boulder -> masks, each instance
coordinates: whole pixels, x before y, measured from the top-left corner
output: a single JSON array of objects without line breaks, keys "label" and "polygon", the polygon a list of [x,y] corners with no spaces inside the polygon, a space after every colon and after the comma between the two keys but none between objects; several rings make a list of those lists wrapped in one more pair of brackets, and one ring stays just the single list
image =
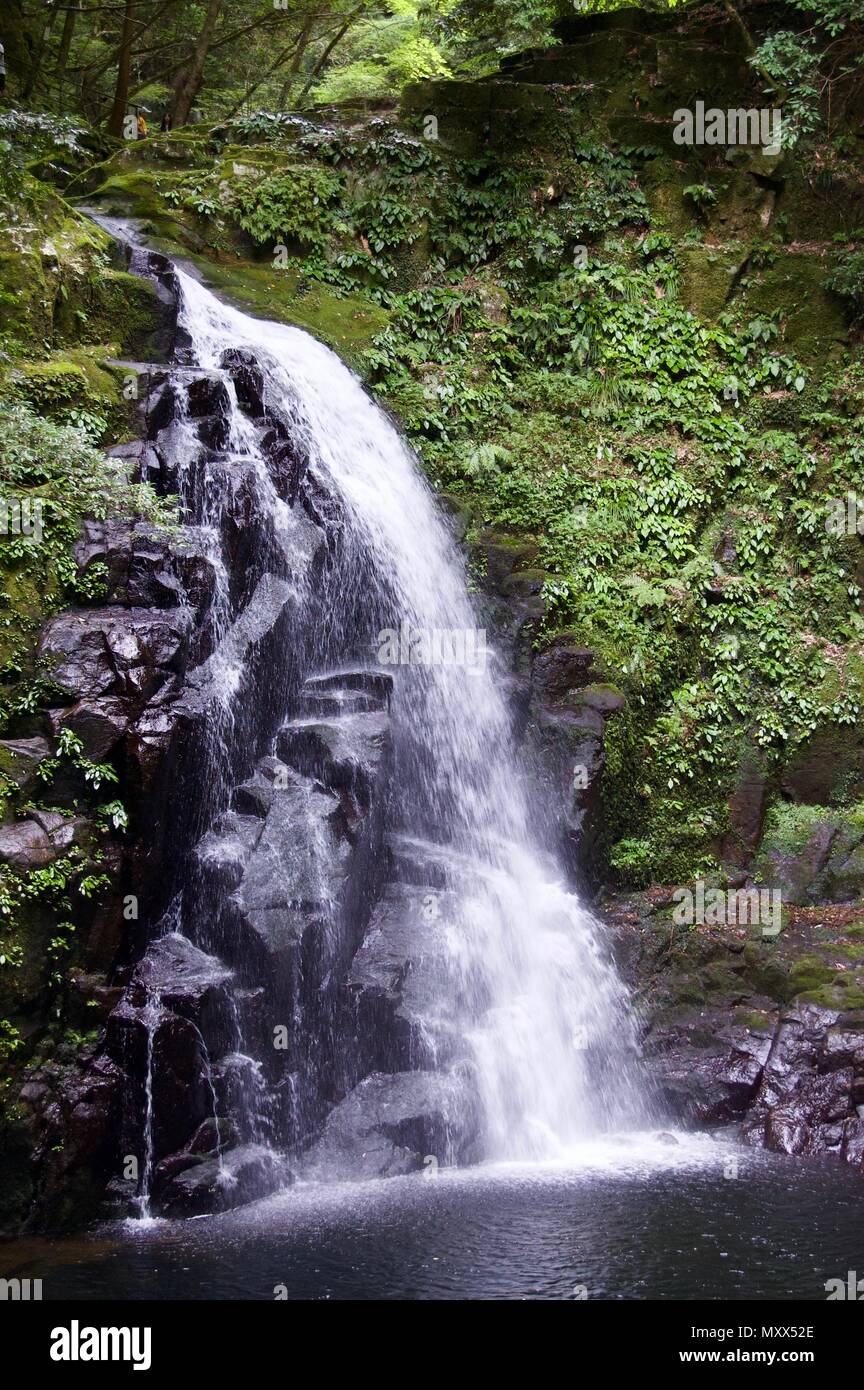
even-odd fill
[{"label": "boulder", "polygon": [[106,569],[106,599],[109,604],[150,608],[173,608],[187,602],[200,613],[204,610],[212,597],[215,580],[214,566],[202,546],[201,539],[193,527],[182,528],[176,535],[168,536],[143,523],[131,525],[107,521],[87,521],[84,526],[84,535],[75,550],[78,569],[85,575],[97,562]]},{"label": "boulder", "polygon": [[284,761],[307,776],[318,779],[328,788],[343,789],[356,795],[363,804],[369,804],[376,785],[383,774],[389,749],[389,719],[383,712],[348,714],[328,721],[301,718],[292,721],[281,729],[277,739],[277,752]]},{"label": "boulder", "polygon": [[532,668],[532,684],[536,697],[543,702],[559,702],[567,699],[572,692],[586,686],[597,678],[593,668],[594,654],[592,650],[577,644],[564,635],[551,643],[534,657]]},{"label": "boulder", "polygon": [[474,1159],[478,1124],[477,1108],[466,1080],[459,1075],[428,1071],[391,1074],[374,1073],[361,1082],[328,1116],[320,1136],[302,1160],[302,1175],[311,1180],[364,1179],[400,1175],[421,1170],[433,1159],[442,1166]]},{"label": "boulder", "polygon": [[88,610],[68,610],[51,619],[43,631],[39,646],[39,656],[48,664],[52,682],[76,701],[113,694],[146,699],[180,670],[193,616],[184,608],[168,613],[153,609],[108,608]]},{"label": "boulder", "polygon": [[31,819],[0,826],[0,862],[25,871],[41,867],[58,857],[58,851],[41,825]]},{"label": "boulder", "polygon": [[104,762],[129,729],[129,703],[108,696],[102,699],[81,700],[66,709],[49,711],[55,738],[63,727],[68,727],[82,741],[84,754],[90,760],[99,763]]},{"label": "boulder", "polygon": [[25,789],[33,784],[39,764],[50,754],[50,747],[46,739],[38,736],[32,738],[0,740],[0,773],[9,780],[17,784],[19,788]]},{"label": "boulder", "polygon": [[154,1196],[159,1210],[165,1216],[191,1216],[229,1210],[269,1194],[290,1181],[290,1176],[277,1155],[261,1146],[249,1144],[228,1151],[221,1155],[191,1164],[166,1175],[167,1179]]}]

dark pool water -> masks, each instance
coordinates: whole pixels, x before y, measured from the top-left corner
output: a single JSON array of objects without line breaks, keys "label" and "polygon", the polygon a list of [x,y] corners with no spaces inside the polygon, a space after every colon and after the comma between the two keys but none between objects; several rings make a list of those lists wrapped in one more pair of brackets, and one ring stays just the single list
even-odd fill
[{"label": "dark pool water", "polygon": [[839,1163],[766,1156],[704,1137],[679,1136],[678,1142],[633,1135],[587,1147],[561,1166],[488,1168],[325,1188],[300,1187],[237,1212],[182,1223],[122,1224],[76,1240],[19,1242],[0,1248],[2,1273],[43,1279],[43,1299],[273,1299],[278,1293],[291,1299],[413,1300],[736,1299],[826,1300],[825,1281],[864,1268],[864,1178]]}]

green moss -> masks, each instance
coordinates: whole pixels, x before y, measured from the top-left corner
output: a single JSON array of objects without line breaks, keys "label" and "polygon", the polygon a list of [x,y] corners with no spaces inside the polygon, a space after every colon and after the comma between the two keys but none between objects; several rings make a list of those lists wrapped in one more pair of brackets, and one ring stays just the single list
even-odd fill
[{"label": "green moss", "polygon": [[710,321],[716,320],[726,304],[732,290],[735,277],[740,268],[742,258],[740,248],[714,248],[706,246],[682,248],[678,253],[678,259],[681,269],[681,298],[686,307],[701,317]]},{"label": "green moss", "polygon": [[205,280],[215,291],[240,308],[263,318],[299,326],[322,340],[353,364],[357,365],[375,337],[387,325],[388,315],[384,309],[356,295],[339,296],[320,284],[305,282],[296,272],[248,262],[216,264],[195,258]]},{"label": "green moss", "polygon": [[815,991],[836,982],[837,971],[826,964],[821,957],[812,955],[801,957],[792,964],[789,974],[794,995]]},{"label": "green moss", "polygon": [[809,990],[799,995],[799,1002],[804,1003],[813,1003],[829,1009],[850,1010],[864,1008],[864,987],[856,983],[845,988],[826,986]]},{"label": "green moss", "polygon": [[819,255],[780,250],[774,264],[748,275],[736,300],[736,313],[750,317],[782,310],[782,339],[786,349],[809,365],[823,365],[843,347],[847,340],[848,326],[842,305],[824,286],[825,264]]},{"label": "green moss", "polygon": [[801,852],[809,842],[814,832],[823,828],[832,830],[852,844],[864,834],[864,802],[844,809],[815,805],[778,802],[771,809],[767,817],[760,852],[763,857],[770,854],[793,855]]},{"label": "green moss", "polygon": [[80,365],[66,359],[38,363],[22,364],[13,375],[10,384],[15,395],[26,401],[41,413],[57,418],[63,416],[73,404],[84,405],[89,395],[88,380]]},{"label": "green moss", "polygon": [[765,1011],[754,1010],[743,1008],[735,1010],[734,1017],[735,1024],[746,1029],[751,1032],[760,1033],[771,1033],[775,1025],[775,1016]]}]

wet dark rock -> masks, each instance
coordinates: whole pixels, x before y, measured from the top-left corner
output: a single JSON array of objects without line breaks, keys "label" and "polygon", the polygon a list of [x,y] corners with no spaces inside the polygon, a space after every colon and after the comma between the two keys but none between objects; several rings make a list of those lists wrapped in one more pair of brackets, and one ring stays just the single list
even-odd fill
[{"label": "wet dark rock", "polygon": [[240,814],[262,818],[267,815],[278,792],[272,782],[258,772],[253,777],[236,788],[232,797],[232,808]]},{"label": "wet dark rock", "polygon": [[60,823],[51,829],[50,834],[52,844],[59,854],[65,854],[72,846],[85,844],[92,838],[93,828],[92,822],[85,816],[64,816]]},{"label": "wet dark rock", "polygon": [[4,776],[22,789],[31,786],[35,779],[38,766],[50,753],[49,743],[44,738],[37,736],[30,738],[0,740],[0,767]]},{"label": "wet dark rock", "polygon": [[49,863],[58,856],[58,851],[41,825],[31,820],[25,820],[18,823],[3,825],[0,829],[0,861],[16,868],[27,870],[41,867]]},{"label": "wet dark rock", "polygon": [[187,674],[185,702],[191,707],[204,708],[211,702],[223,700],[226,673],[235,672],[238,680],[254,671],[256,654],[265,642],[277,635],[285,619],[289,618],[296,599],[295,590],[289,582],[269,574],[262,577],[245,608],[228,630],[211,657]]},{"label": "wet dark rock", "polygon": [[68,727],[81,740],[85,756],[92,761],[99,763],[104,761],[128,731],[130,720],[129,702],[107,697],[103,699],[82,700],[67,708],[50,712],[55,738],[63,727]]},{"label": "wet dark rock", "polygon": [[227,1148],[236,1141],[233,1126],[229,1119],[209,1117],[197,1129],[185,1147],[185,1152],[194,1155],[208,1155]]},{"label": "wet dark rock", "polygon": [[390,833],[386,836],[386,841],[391,859],[392,876],[399,882],[432,889],[445,888],[460,870],[459,857],[446,847],[430,841],[421,840],[411,836]]},{"label": "wet dark rock", "polygon": [[331,716],[339,717],[345,714],[379,712],[382,707],[381,698],[373,694],[361,691],[342,689],[333,689],[319,692],[313,691],[303,696],[303,713],[316,718],[325,719]]},{"label": "wet dark rock", "polygon": [[[203,1120],[212,1113],[213,1097],[208,1061],[201,1032],[193,1022],[166,1009],[152,1016],[142,1007],[136,1007],[131,998],[126,995],[109,1018],[106,1031],[106,1044],[110,1057],[130,1076],[141,1080],[128,1092],[130,1151],[139,1145],[144,1098],[143,1084],[148,1072],[151,1077],[153,1114],[153,1149],[157,1160],[182,1148]],[[148,1046],[152,1046],[152,1067],[148,1061]]]},{"label": "wet dark rock", "polygon": [[330,788],[344,789],[354,793],[368,803],[385,766],[389,747],[389,721],[385,713],[350,714],[330,721],[294,720],[281,730],[277,740],[277,751],[284,761],[307,776],[316,778]]},{"label": "wet dark rock", "polygon": [[55,811],[49,811],[37,808],[28,811],[28,819],[35,821],[49,836],[62,827],[66,819],[62,813]]},{"label": "wet dark rock", "polygon": [[185,608],[169,613],[151,609],[127,609],[108,607],[89,610],[68,610],[49,621],[42,634],[38,652],[50,667],[52,683],[77,700],[111,694],[148,697],[180,670],[191,624],[191,615]]},{"label": "wet dark rock", "polygon": [[278,908],[295,906],[315,908],[326,902],[338,899],[337,882],[343,876],[351,848],[344,834],[338,798],[308,785],[288,788],[275,794],[265,822],[245,869],[240,896],[248,909]]},{"label": "wet dark rock", "polygon": [[97,1194],[116,1172],[116,1149],[125,1080],[122,1071],[106,1056],[86,1058],[87,1067],[61,1074],[48,1066],[30,1077],[20,1095],[31,1114],[30,1124],[33,1141],[33,1160],[39,1175],[39,1206],[43,1222],[61,1226],[79,1224],[90,1214],[95,1214]]},{"label": "wet dark rock", "polygon": [[344,691],[355,692],[365,692],[383,701],[389,700],[392,693],[394,680],[392,672],[384,668],[373,667],[369,668],[345,668],[316,674],[308,677],[304,683],[304,691],[312,695]]},{"label": "wet dark rock", "polygon": [[286,1184],[290,1180],[283,1166],[272,1152],[257,1145],[245,1145],[229,1151],[220,1156],[197,1162],[170,1176],[158,1195],[158,1208],[164,1216],[188,1216],[229,1210],[263,1196]]},{"label": "wet dark rock", "polygon": [[564,637],[556,640],[536,655],[532,667],[532,681],[536,696],[542,701],[556,702],[567,699],[572,692],[579,690],[596,679],[596,673],[593,669],[594,654],[592,650],[578,645],[568,638]]},{"label": "wet dark rock", "polygon": [[477,1137],[476,1120],[467,1083],[460,1076],[428,1071],[391,1074],[374,1073],[363,1080],[330,1114],[320,1136],[303,1159],[302,1172],[305,1178],[322,1181],[349,1173],[356,1179],[392,1176],[423,1170],[432,1161],[443,1166],[472,1160]]},{"label": "wet dark rock", "polygon": [[84,537],[76,548],[76,561],[84,576],[97,563],[106,568],[107,601],[133,607],[171,608],[187,602],[197,609],[202,609],[212,594],[214,580],[212,565],[205,555],[195,552],[195,532],[189,528],[170,538],[141,523],[131,526],[108,522],[87,522],[84,529]]},{"label": "wet dark rock", "polygon": [[221,452],[227,449],[230,441],[230,419],[224,415],[211,415],[202,417],[196,421],[196,432],[199,439],[208,451]]},{"label": "wet dark rock", "polygon": [[232,349],[222,355],[221,366],[229,372],[235,387],[238,402],[241,408],[254,419],[261,419],[264,414],[264,379],[262,370],[253,353],[246,349]]},{"label": "wet dark rock", "polygon": [[207,1033],[207,1017],[216,1013],[223,1017],[227,1006],[226,985],[232,973],[222,962],[202,951],[185,937],[172,933],[153,942],[134,972],[130,992],[134,995],[139,987],[143,990],[144,998],[157,997],[161,1005],[193,1021],[203,1033]]},{"label": "wet dark rock", "polygon": [[262,448],[268,463],[270,473],[278,494],[293,506],[299,494],[300,486],[305,474],[307,459],[291,441],[281,439],[272,431],[262,442]]},{"label": "wet dark rock", "polygon": [[217,838],[207,841],[207,868],[215,864],[226,886],[230,872],[232,893],[228,908],[229,950],[235,951],[247,972],[263,974],[276,998],[295,998],[301,976],[312,991],[333,964],[333,951],[344,935],[333,925],[348,908],[347,886],[354,852],[346,833],[340,799],[307,782],[295,783],[275,791],[265,818],[238,817]]},{"label": "wet dark rock", "polygon": [[170,751],[181,723],[182,712],[179,708],[167,706],[146,708],[130,729],[126,745],[126,755],[135,774],[133,785],[137,794],[146,797],[157,783],[166,764],[170,764]]},{"label": "wet dark rock", "polygon": [[454,896],[451,892],[430,890],[427,886],[400,883],[389,886],[372,913],[362,946],[355,956],[348,977],[348,987],[354,997],[358,1038],[366,1043],[365,1063],[368,1070],[401,1071],[430,1065],[434,1058],[439,1063],[452,1061],[457,1044],[456,1016],[459,1000],[459,982],[452,975],[446,931],[455,929]]},{"label": "wet dark rock", "polygon": [[144,403],[143,413],[148,439],[154,439],[181,414],[179,386],[169,378],[160,383],[155,383]]},{"label": "wet dark rock", "polygon": [[232,893],[241,883],[247,866],[262,833],[261,817],[257,810],[251,815],[241,814],[239,806],[236,811],[229,812],[219,818],[211,831],[204,836],[195,850],[195,857],[201,879],[219,893]]},{"label": "wet dark rock", "polygon": [[[745,930],[673,927],[659,889],[608,904],[603,914],[615,938],[619,968],[644,1001],[646,1030],[644,1046],[650,1077],[663,1106],[682,1122],[708,1128],[737,1122],[747,1144],[790,1154],[828,1154],[860,1165],[864,1154],[858,1130],[864,1086],[864,1013],[854,1003],[859,994],[852,985],[832,991],[839,1001],[836,1007],[791,995],[835,974],[829,963],[843,954],[843,945],[826,936],[822,955],[816,956],[810,926],[785,925],[779,938],[761,941]],[[833,909],[840,921],[833,931],[842,937],[844,921],[855,923],[855,909]],[[853,1007],[843,1006],[847,992]]]},{"label": "wet dark rock", "polygon": [[213,372],[205,375],[198,375],[186,384],[186,396],[189,417],[194,420],[216,415],[226,416],[230,409],[228,392],[221,374]]},{"label": "wet dark rock", "polygon": [[730,1027],[728,1019],[719,1014],[713,1019],[719,1033],[711,1039],[711,1020],[703,1015],[701,1026],[682,1025],[669,1031],[662,1039],[655,1039],[650,1059],[650,1071],[662,1103],[683,1124],[709,1127],[726,1124],[743,1116],[753,1100],[771,1044],[770,1035],[749,1033],[743,1028]]},{"label": "wet dark rock", "polygon": [[326,533],[338,533],[344,523],[341,504],[325,482],[313,468],[307,466],[302,476],[298,490],[298,498],[309,518]]},{"label": "wet dark rock", "polygon": [[843,1052],[826,1048],[827,1035],[837,1021],[838,1013],[812,1004],[799,1004],[788,1010],[780,1020],[760,1080],[759,1088],[744,1126],[743,1134],[749,1142],[787,1153],[819,1153],[839,1147],[838,1136],[831,1133],[831,1127],[854,1113],[851,1097],[854,1074],[852,1066],[835,1065],[843,1060]]}]

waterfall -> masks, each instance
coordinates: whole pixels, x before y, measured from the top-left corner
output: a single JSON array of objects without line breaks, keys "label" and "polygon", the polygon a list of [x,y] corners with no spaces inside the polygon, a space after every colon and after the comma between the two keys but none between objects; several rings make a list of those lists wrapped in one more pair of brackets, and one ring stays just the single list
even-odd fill
[{"label": "waterfall", "polygon": [[[230,354],[246,349],[262,370],[265,408],[288,423],[298,451],[341,503],[343,516],[334,581],[301,597],[309,648],[331,704],[345,709],[344,720],[376,720],[361,689],[340,689],[338,671],[366,669],[393,681],[389,710],[394,762],[386,812],[391,852],[422,893],[417,930],[427,935],[414,953],[435,960],[434,986],[415,1044],[415,1065],[469,1081],[480,1110],[480,1154],[495,1159],[555,1158],[596,1131],[641,1123],[647,1118],[635,1071],[636,1035],[625,991],[602,946],[595,921],[567,887],[538,829],[544,818],[528,792],[503,695],[501,673],[470,602],[463,559],[411,452],[387,417],[336,354],[298,328],[259,321],[223,304],[187,273],[178,270],[181,325],[188,336],[190,359],[200,368],[223,373]],[[271,513],[273,535],[290,555],[292,532],[289,509],[258,468],[257,487]],[[240,410],[231,386],[229,450],[259,459],[259,436]],[[302,737],[305,722],[296,719],[292,736]],[[293,1094],[298,1074],[286,1080]]]}]

